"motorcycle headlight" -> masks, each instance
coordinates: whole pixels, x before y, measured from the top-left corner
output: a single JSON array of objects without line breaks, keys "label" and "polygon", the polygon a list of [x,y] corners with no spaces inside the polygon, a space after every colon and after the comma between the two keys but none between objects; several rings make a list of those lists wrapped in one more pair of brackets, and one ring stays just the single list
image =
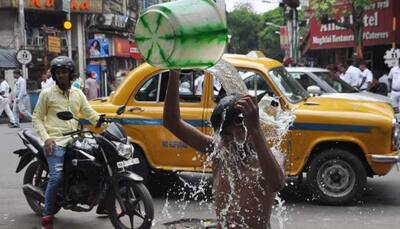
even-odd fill
[{"label": "motorcycle headlight", "polygon": [[134,147],[129,142],[125,143],[127,144],[118,142],[113,142],[116,146],[118,153],[118,155],[126,159],[128,159],[132,157],[134,151]]}]

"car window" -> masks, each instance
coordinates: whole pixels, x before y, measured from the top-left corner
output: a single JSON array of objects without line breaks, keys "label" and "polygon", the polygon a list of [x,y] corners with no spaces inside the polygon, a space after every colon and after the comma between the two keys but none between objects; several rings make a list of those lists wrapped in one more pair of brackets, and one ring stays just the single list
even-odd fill
[{"label": "car window", "polygon": [[160,81],[160,78],[161,74],[157,74],[155,75],[154,75],[144,82],[138,91],[135,96],[135,100],[140,101],[152,102],[156,102],[157,101],[158,89],[158,85]]},{"label": "car window", "polygon": [[268,73],[271,78],[276,85],[285,97],[292,103],[296,103],[301,101],[309,97],[309,95],[305,89],[282,67],[278,67],[278,68],[271,69]]},{"label": "car window", "polygon": [[310,76],[305,73],[295,72],[291,72],[290,74],[301,84],[303,88],[307,90],[308,87],[311,86],[319,86],[316,81],[311,78]]},{"label": "car window", "polygon": [[264,95],[275,96],[275,94],[271,88],[269,86],[265,80],[259,73],[251,71],[247,71],[241,70],[239,73],[244,81],[250,95],[255,96],[260,100]]},{"label": "car window", "polygon": [[338,92],[341,93],[352,93],[357,92],[357,90],[347,83],[334,75],[327,72],[313,72],[314,74],[327,83]]},{"label": "car window", "polygon": [[[160,102],[164,101],[167,87],[168,83],[169,72],[167,71],[152,76],[144,82],[138,91],[135,96],[135,100],[139,101],[154,102]],[[180,81],[179,94],[181,102],[200,102],[202,93],[198,94],[196,92],[195,80],[202,76],[197,72],[190,71],[183,71],[180,77]],[[202,88],[203,84],[199,82],[196,83],[201,84]]]}]

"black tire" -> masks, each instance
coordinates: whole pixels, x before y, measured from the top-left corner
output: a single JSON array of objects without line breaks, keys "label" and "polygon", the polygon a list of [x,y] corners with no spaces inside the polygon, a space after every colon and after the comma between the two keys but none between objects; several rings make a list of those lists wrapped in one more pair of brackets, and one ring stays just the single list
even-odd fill
[{"label": "black tire", "polygon": [[127,210],[125,213],[121,212],[118,201],[114,192],[112,191],[107,199],[107,208],[109,212],[109,217],[112,224],[116,229],[146,229],[151,228],[154,215],[154,210],[153,201],[151,196],[149,192],[146,188],[142,183],[131,180],[123,179],[125,180],[120,180],[119,185],[120,194],[126,206]]},{"label": "black tire", "polygon": [[[48,174],[45,168],[45,165],[40,161],[35,161],[29,165],[25,172],[23,180],[23,184],[30,184],[42,189],[44,194],[47,184],[48,178]],[[42,216],[44,209],[44,203],[38,201],[34,199],[27,196],[25,196],[26,199],[28,203],[31,208],[38,216]],[[54,214],[56,214],[61,208],[60,206],[56,206]]]},{"label": "black tire", "polygon": [[363,165],[362,161],[355,155],[345,150],[339,149],[329,149],[317,155],[311,162],[308,168],[307,177],[307,182],[312,192],[313,197],[320,203],[330,205],[344,205],[349,204],[353,201],[358,200],[362,195],[365,189],[367,176],[365,167]]}]

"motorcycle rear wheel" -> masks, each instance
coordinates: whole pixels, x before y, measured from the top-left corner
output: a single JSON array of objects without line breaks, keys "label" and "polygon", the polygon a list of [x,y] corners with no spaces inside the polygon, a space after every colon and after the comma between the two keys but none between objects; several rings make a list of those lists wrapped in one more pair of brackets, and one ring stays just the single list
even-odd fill
[{"label": "motorcycle rear wheel", "polygon": [[[23,180],[23,184],[30,184],[39,188],[43,190],[43,194],[44,193],[47,185],[48,178],[48,174],[43,163],[39,161],[35,161],[29,165],[25,172]],[[42,216],[44,211],[44,203],[27,196],[25,196],[26,199],[28,203],[31,208],[38,216]],[[54,214],[56,214],[61,208],[60,206],[56,206]]]},{"label": "motorcycle rear wheel", "polygon": [[111,222],[116,229],[147,229],[151,227],[154,216],[154,210],[153,201],[151,196],[149,192],[143,183],[137,182],[130,180],[125,179],[120,181],[118,185],[119,189],[119,195],[121,195],[122,200],[126,207],[126,211],[124,213],[117,199],[114,191],[111,192],[109,197],[107,200],[107,208],[109,212],[109,217]]}]

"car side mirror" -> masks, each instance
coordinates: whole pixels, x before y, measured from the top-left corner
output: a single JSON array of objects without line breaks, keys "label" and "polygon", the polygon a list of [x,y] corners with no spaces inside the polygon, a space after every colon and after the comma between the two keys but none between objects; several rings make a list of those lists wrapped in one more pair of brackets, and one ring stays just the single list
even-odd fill
[{"label": "car side mirror", "polygon": [[307,91],[310,95],[315,96],[319,95],[321,94],[321,90],[320,87],[313,85],[308,87],[307,86]]},{"label": "car side mirror", "polygon": [[62,120],[67,121],[73,119],[74,119],[73,115],[72,113],[68,111],[63,111],[65,112],[59,112],[57,113],[57,117]]}]

